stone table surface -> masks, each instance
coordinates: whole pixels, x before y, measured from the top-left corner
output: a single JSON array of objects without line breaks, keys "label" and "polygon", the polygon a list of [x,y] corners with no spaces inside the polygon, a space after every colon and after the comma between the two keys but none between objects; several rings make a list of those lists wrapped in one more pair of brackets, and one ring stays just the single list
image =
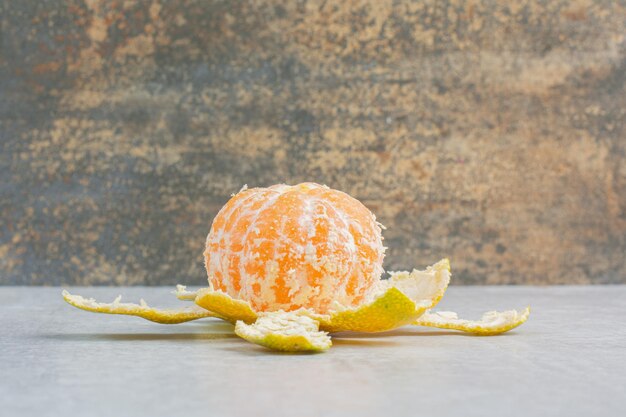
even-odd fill
[{"label": "stone table surface", "polygon": [[[439,416],[621,415],[626,407],[626,327],[624,321],[626,286],[570,287],[451,287],[440,307],[474,317],[486,309],[503,309],[531,305],[533,310],[529,322],[512,332],[498,337],[476,337],[448,331],[420,328],[406,328],[377,335],[343,334],[333,339],[334,346],[328,353],[308,355],[276,354],[235,337],[232,326],[212,319],[173,326],[155,324],[135,317],[90,314],[70,307],[61,300],[61,288],[21,287],[0,287],[0,316],[3,320],[0,335],[0,407],[3,415],[44,416],[78,415],[85,416],[228,416],[233,415],[268,416],[296,415],[301,416]],[[87,288],[72,288],[78,293],[108,301],[120,292],[135,300],[141,296],[155,305],[170,306],[178,303],[165,287]]]}]

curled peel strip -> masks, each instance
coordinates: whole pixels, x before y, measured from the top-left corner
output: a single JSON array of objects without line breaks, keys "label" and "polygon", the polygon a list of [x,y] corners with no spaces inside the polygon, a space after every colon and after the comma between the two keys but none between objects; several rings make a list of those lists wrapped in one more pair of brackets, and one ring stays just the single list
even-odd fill
[{"label": "curled peel strip", "polygon": [[443,259],[433,265],[428,267],[423,271],[415,269],[411,272],[391,272],[391,276],[388,281],[389,285],[398,289],[415,302],[417,308],[425,307],[429,309],[439,303],[448,287],[450,280],[450,263],[448,259]]},{"label": "curled peel strip", "polygon": [[332,332],[349,331],[372,332],[381,332],[397,328],[412,323],[425,312],[437,304],[444,294],[450,279],[449,261],[445,259],[423,271],[401,272],[392,273],[392,277],[386,281],[381,281],[380,293],[371,301],[361,306],[351,309],[340,309],[331,313],[328,320],[320,319],[320,327],[324,330]]},{"label": "curled peel strip", "polygon": [[522,324],[528,319],[530,312],[530,308],[526,307],[523,311],[511,310],[502,312],[492,311],[483,314],[482,319],[473,321],[464,319],[459,319],[456,313],[447,311],[433,312],[427,312],[413,323],[415,325],[456,330],[481,335],[494,335],[506,332]]},{"label": "curled peel strip", "polygon": [[159,309],[151,307],[142,299],[139,304],[133,303],[122,303],[120,295],[112,303],[102,303],[98,302],[92,298],[87,299],[79,295],[73,295],[64,290],[62,294],[65,301],[73,306],[83,310],[100,313],[137,316],[157,323],[168,324],[176,324],[207,317],[216,317],[213,313],[204,309],[194,306],[178,309]]}]

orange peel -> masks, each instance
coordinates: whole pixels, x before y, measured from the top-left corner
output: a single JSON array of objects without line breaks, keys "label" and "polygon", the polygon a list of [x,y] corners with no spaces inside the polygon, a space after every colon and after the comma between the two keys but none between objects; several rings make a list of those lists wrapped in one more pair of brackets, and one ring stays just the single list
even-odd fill
[{"label": "orange peel", "polygon": [[487,336],[494,335],[506,332],[515,328],[526,322],[530,314],[530,306],[520,311],[514,310],[508,310],[503,312],[493,311],[484,313],[480,320],[468,320],[458,318],[457,313],[448,311],[433,312],[427,311],[418,319],[413,323],[414,325],[447,329],[456,330],[474,334]]},{"label": "orange peel", "polygon": [[175,291],[173,291],[173,293],[179,300],[184,301],[194,301],[199,291],[200,290],[194,291],[188,291],[186,286],[184,285],[178,284]]},{"label": "orange peel", "polygon": [[401,272],[393,273],[389,280],[380,282],[381,289],[385,291],[373,300],[357,308],[345,309],[340,309],[331,313],[328,320],[320,319],[322,329],[332,332],[348,331],[371,332],[380,332],[394,329],[413,322],[429,309],[436,305],[442,297],[448,285],[450,278],[449,261],[445,259],[423,271]]},{"label": "orange peel", "polygon": [[127,315],[140,317],[153,322],[164,324],[177,324],[202,318],[215,317],[215,314],[207,310],[194,305],[194,306],[177,309],[159,309],[150,307],[142,298],[139,304],[133,303],[125,303],[121,302],[121,295],[116,298],[112,303],[101,303],[92,298],[85,298],[79,295],[74,295],[65,290],[62,293],[64,300],[71,305],[80,309],[92,312],[110,314]]},{"label": "orange peel", "polygon": [[247,341],[275,350],[297,352],[323,352],[332,346],[330,333],[350,331],[367,332],[383,332],[407,325],[425,326],[457,330],[482,335],[492,335],[509,331],[528,320],[529,310],[484,313],[482,319],[474,321],[461,319],[453,312],[435,312],[431,310],[443,297],[451,277],[449,260],[444,259],[422,271],[391,272],[389,280],[381,280],[383,252],[381,226],[362,204],[346,194],[312,183],[304,183],[293,187],[284,185],[249,190],[245,187],[229,201],[215,218],[206,243],[205,258],[210,287],[191,292],[179,284],[174,293],[179,300],[195,302],[194,306],[178,309],[154,309],[141,300],[140,304],[122,303],[119,296],[113,303],[104,303],[63,292],[63,297],[69,304],[87,311],[138,316],[154,322],[172,324],[209,317],[216,317],[235,324],[235,333]]},{"label": "orange peel", "polygon": [[319,322],[304,313],[279,311],[275,312],[262,313],[254,323],[248,325],[243,321],[236,321],[235,334],[248,341],[273,350],[288,352],[322,352],[330,348],[332,344],[331,339],[327,332],[319,331]]},{"label": "orange peel", "polygon": [[242,321],[246,323],[252,323],[257,320],[257,314],[252,308],[247,301],[234,299],[224,292],[207,288],[199,291],[195,299],[195,303],[199,306],[205,309],[213,312],[224,319],[233,323],[237,321]]}]

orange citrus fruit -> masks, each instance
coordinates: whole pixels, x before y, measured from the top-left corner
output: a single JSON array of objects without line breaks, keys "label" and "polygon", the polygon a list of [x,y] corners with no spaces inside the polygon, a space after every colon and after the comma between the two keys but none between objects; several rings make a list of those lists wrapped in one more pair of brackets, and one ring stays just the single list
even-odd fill
[{"label": "orange citrus fruit", "polygon": [[121,302],[121,295],[111,303],[102,303],[63,291],[64,300],[77,308],[94,312],[138,316],[154,322],[171,324],[215,316],[235,324],[235,333],[250,342],[276,350],[293,352],[306,351],[320,352],[329,349],[332,344],[329,332],[355,331],[364,332],[379,332],[394,329],[407,324],[465,331],[473,334],[490,335],[506,332],[524,323],[529,317],[530,309],[485,313],[480,320],[461,319],[454,312],[430,311],[442,298],[450,280],[450,262],[444,259],[422,271],[418,270],[393,272],[388,280],[380,280],[385,249],[382,245],[381,226],[370,211],[357,200],[342,192],[312,183],[303,183],[295,186],[275,185],[268,188],[242,189],[217,214],[207,238],[204,255],[210,287],[191,292],[181,285],[177,286],[176,294],[179,299],[195,301],[195,306],[182,309],[157,309],[142,301],[138,304]]},{"label": "orange citrus fruit", "polygon": [[346,307],[356,306],[374,291],[383,271],[384,248],[382,244],[381,228],[374,216],[361,202],[340,191],[313,183],[303,183],[295,186],[277,185],[266,188],[245,189],[231,198],[215,217],[206,242],[205,263],[210,283],[215,290],[220,290],[236,299],[248,301],[256,311],[290,311],[308,307],[318,313],[327,313],[336,301]]}]

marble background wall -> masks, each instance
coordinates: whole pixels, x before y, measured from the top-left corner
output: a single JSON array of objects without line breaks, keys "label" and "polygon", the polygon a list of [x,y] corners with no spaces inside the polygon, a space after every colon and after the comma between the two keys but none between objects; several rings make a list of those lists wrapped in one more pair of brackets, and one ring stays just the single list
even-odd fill
[{"label": "marble background wall", "polygon": [[261,1],[16,1],[2,0],[0,10],[0,284],[199,284],[206,282],[201,253],[213,216],[239,187],[314,181],[348,192],[365,203],[386,226],[387,270],[425,266],[447,255],[452,261],[455,284],[549,284],[626,283],[626,1],[605,1]]}]

